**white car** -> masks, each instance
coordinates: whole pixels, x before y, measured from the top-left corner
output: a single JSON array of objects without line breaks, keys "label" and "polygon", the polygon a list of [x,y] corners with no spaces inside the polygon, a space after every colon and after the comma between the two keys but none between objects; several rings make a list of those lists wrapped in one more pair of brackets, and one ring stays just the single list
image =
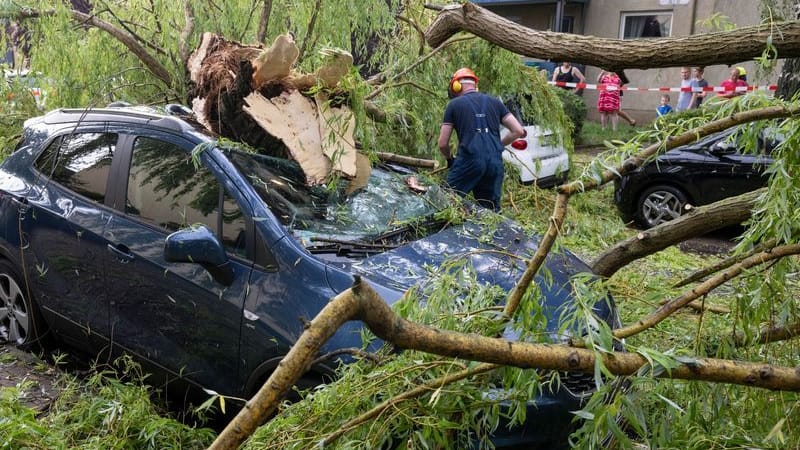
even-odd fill
[{"label": "white car", "polygon": [[[4,69],[4,78],[8,86],[11,87],[18,85],[24,88],[27,88],[34,99],[36,105],[39,110],[44,110],[45,104],[46,96],[43,90],[37,86],[42,74],[31,73],[28,69]],[[9,93],[8,101],[13,102],[14,100],[13,95]]]},{"label": "white car", "polygon": [[[558,137],[552,132],[535,125],[524,125],[525,135],[507,146],[503,152],[502,158],[518,168],[521,182],[527,184],[534,184],[539,187],[551,187],[559,184],[566,180],[569,170],[569,156]],[[501,137],[508,133],[507,129],[501,128]]]}]

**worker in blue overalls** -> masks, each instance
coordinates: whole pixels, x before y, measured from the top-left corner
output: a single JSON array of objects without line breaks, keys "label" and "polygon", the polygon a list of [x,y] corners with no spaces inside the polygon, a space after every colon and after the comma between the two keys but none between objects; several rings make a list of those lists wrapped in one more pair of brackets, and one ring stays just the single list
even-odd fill
[{"label": "worker in blue overalls", "polygon": [[[455,72],[450,81],[449,92],[453,97],[446,107],[438,141],[439,150],[447,161],[449,169],[446,183],[461,196],[471,193],[480,205],[498,211],[500,207],[500,202],[504,172],[502,153],[505,146],[522,137],[525,133],[521,125],[500,100],[492,96],[478,92],[478,78],[470,68],[462,68]],[[454,128],[458,139],[458,150],[454,159],[452,155],[449,142]],[[501,140],[499,127],[501,123],[510,131]]]}]

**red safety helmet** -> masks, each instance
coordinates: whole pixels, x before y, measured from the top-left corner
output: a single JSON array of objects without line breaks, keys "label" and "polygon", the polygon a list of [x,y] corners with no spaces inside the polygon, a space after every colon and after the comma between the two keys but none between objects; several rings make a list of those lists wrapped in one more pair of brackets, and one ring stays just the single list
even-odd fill
[{"label": "red safety helmet", "polygon": [[451,78],[449,87],[452,92],[457,93],[461,92],[462,88],[461,84],[459,80],[467,78],[473,80],[477,84],[479,80],[478,78],[471,69],[465,67],[459,69],[455,72]]}]

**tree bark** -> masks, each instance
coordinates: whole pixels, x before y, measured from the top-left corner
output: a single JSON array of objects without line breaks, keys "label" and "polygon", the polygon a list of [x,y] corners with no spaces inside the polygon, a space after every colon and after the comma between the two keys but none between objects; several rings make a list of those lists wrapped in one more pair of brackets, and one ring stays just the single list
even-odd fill
[{"label": "tree bark", "polygon": [[463,3],[462,5],[445,7],[425,32],[426,40],[431,47],[437,47],[458,32],[466,31],[520,55],[537,58],[593,65],[613,71],[625,69],[642,69],[685,66],[704,66],[712,63],[729,65],[752,59],[761,55],[770,38],[780,58],[800,57],[800,22],[793,21],[739,28],[735,30],[677,37],[624,40],[533,30],[506,19],[472,3]]},{"label": "tree bark", "polygon": [[[553,344],[533,344],[443,330],[407,321],[396,315],[380,296],[367,284],[358,279],[353,287],[336,296],[313,320],[283,360],[257,393],[219,435],[209,449],[236,449],[275,409],[280,401],[308,368],[322,346],[342,324],[350,320],[361,320],[378,337],[403,349],[413,349],[445,356],[527,368],[594,373],[598,354],[591,350]],[[800,391],[800,372],[793,368],[738,361],[732,361],[709,358],[683,358],[675,361],[677,367],[658,373],[656,377],[697,380],[745,385],[775,390]],[[612,374],[629,375],[636,373],[648,363],[647,358],[635,353],[614,352],[602,355],[603,363]]]},{"label": "tree bark", "polygon": [[695,237],[729,226],[740,224],[751,216],[751,211],[757,199],[766,189],[763,188],[752,192],[725,199],[712,204],[692,209],[686,214],[675,220],[660,225],[619,242],[602,253],[591,266],[594,273],[603,277],[610,277],[620,269],[635,260],[659,251],[690,238]]}]

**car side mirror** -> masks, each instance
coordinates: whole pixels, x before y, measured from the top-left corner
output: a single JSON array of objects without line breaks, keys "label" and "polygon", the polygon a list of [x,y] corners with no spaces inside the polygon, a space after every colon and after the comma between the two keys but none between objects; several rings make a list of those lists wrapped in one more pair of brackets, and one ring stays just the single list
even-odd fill
[{"label": "car side mirror", "polygon": [[730,154],[736,152],[736,145],[733,143],[725,140],[721,140],[716,142],[710,146],[709,151],[713,154]]},{"label": "car side mirror", "polygon": [[227,255],[220,241],[206,225],[200,225],[176,231],[165,238],[164,254],[165,260],[169,262],[178,262],[199,264],[207,270],[215,280],[226,286],[230,286],[234,278],[234,273]]}]

